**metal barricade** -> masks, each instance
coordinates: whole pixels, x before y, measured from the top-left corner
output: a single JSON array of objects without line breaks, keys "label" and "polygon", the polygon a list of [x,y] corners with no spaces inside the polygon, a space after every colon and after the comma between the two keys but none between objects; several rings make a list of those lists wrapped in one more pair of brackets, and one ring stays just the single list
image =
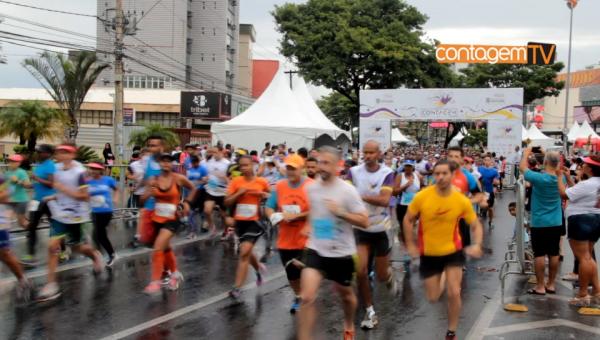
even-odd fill
[{"label": "metal barricade", "polygon": [[534,275],[533,268],[533,262],[527,258],[534,259],[531,251],[527,248],[523,237],[525,230],[525,182],[522,175],[515,184],[516,194],[516,203],[517,207],[515,236],[512,242],[508,245],[508,249],[505,255],[505,260],[500,268],[499,274],[499,278],[501,282],[501,301],[504,306],[505,289],[507,277],[511,275]]}]

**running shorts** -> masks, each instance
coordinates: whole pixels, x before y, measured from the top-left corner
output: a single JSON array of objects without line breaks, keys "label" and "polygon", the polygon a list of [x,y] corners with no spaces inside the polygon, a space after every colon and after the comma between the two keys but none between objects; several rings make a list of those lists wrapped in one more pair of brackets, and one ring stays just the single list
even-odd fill
[{"label": "running shorts", "polygon": [[371,251],[375,257],[387,256],[390,252],[393,244],[393,239],[390,231],[374,232],[373,233],[362,231],[364,230],[355,229],[354,231],[357,244],[370,245]]},{"label": "running shorts", "polygon": [[254,244],[265,232],[264,228],[260,225],[258,221],[247,221],[235,220],[235,232],[239,239],[240,243],[245,242],[250,242]]},{"label": "running shorts", "polygon": [[560,241],[562,230],[562,226],[557,226],[553,227],[531,227],[531,243],[533,252],[535,257],[552,256],[558,256],[560,253]]},{"label": "running shorts", "polygon": [[9,230],[2,229],[4,230],[0,230],[0,250],[10,249],[10,235]]},{"label": "running shorts", "polygon": [[579,215],[573,215],[568,218],[568,238],[572,240],[579,241],[597,242],[600,237],[600,214],[581,214]]},{"label": "running shorts", "polygon": [[50,238],[54,238],[65,239],[65,244],[71,246],[75,246],[80,245],[84,243],[82,228],[82,224],[67,224],[51,219],[50,226]]},{"label": "running shorts", "polygon": [[153,222],[153,226],[156,231],[157,236],[161,229],[165,229],[171,231],[174,235],[175,233],[176,235],[179,230],[181,225],[181,221],[167,221],[163,223]]},{"label": "running shorts", "polygon": [[206,193],[204,189],[205,188],[198,188],[194,197],[189,207],[193,210],[203,211],[204,207],[204,202],[206,198]]},{"label": "running shorts", "polygon": [[226,207],[224,203],[224,196],[214,196],[208,193],[206,193],[205,201],[211,201],[215,202],[216,206],[218,206],[222,211],[226,211]]},{"label": "running shorts", "polygon": [[278,249],[282,264],[283,264],[286,272],[287,279],[290,281],[299,280],[302,268],[300,268],[292,262],[294,259],[302,262],[304,254],[304,249]]},{"label": "running shorts", "polygon": [[461,267],[466,263],[466,258],[462,250],[451,254],[443,256],[421,256],[419,270],[420,276],[424,279],[437,275],[441,274],[447,267]]},{"label": "running shorts", "polygon": [[488,206],[489,208],[493,208],[495,203],[495,195],[492,191],[492,193],[489,193],[489,197],[487,201],[488,202]]},{"label": "running shorts", "polygon": [[355,272],[355,259],[353,256],[335,257],[326,257],[320,256],[314,249],[307,249],[304,264],[305,262],[306,267],[316,269],[327,279],[335,282],[343,286],[351,286]]}]

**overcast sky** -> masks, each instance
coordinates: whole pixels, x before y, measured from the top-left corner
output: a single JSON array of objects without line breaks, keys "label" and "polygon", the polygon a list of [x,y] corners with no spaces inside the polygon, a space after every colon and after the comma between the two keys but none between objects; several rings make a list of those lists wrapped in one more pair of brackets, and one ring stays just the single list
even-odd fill
[{"label": "overcast sky", "polygon": [[[440,0],[407,0],[428,16],[429,20],[425,27],[428,36],[444,43],[500,44],[515,45],[523,45],[530,41],[557,43],[557,60],[566,62],[567,57],[569,13],[564,0],[505,0],[501,1],[463,0],[444,1]],[[580,0],[574,14],[572,70],[581,70],[584,66],[600,63],[600,28],[598,16],[600,12],[600,0]],[[254,56],[258,59],[274,59],[279,57],[277,50],[279,36],[275,30],[271,12],[275,5],[287,2],[306,2],[299,0],[238,0],[241,4],[240,14],[242,23],[254,24],[257,34],[257,43],[254,50]],[[96,19],[29,9],[0,3],[0,19],[3,14],[10,15],[90,35],[95,37]],[[39,51],[0,42],[8,63],[4,65],[0,64],[0,87],[38,87],[36,80],[20,66],[20,60]],[[96,14],[96,0],[11,0],[19,3],[81,13]],[[14,27],[19,26],[43,31],[43,29],[6,19],[0,26],[1,30],[34,35],[50,39],[67,41],[70,35],[54,33],[50,35]],[[91,46],[95,45],[93,40],[83,39],[74,42]]]}]

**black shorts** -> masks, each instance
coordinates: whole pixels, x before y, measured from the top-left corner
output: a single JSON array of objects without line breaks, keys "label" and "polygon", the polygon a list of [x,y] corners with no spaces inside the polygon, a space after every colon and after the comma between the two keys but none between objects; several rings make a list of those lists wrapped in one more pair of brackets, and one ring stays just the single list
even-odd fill
[{"label": "black shorts", "polygon": [[205,201],[211,201],[215,202],[216,206],[218,206],[222,211],[226,211],[226,208],[224,202],[225,196],[214,196],[210,194],[207,192],[205,196]]},{"label": "black shorts", "polygon": [[168,221],[164,223],[161,223],[153,221],[153,225],[157,233],[157,236],[160,231],[160,229],[165,229],[170,231],[174,234],[178,234],[177,233],[180,229],[181,225],[181,221]]},{"label": "black shorts", "polygon": [[495,195],[492,191],[492,193],[489,193],[489,197],[487,201],[488,202],[488,206],[489,208],[493,208],[495,201]]},{"label": "black shorts", "polygon": [[448,267],[463,267],[466,261],[466,258],[462,250],[451,254],[443,256],[420,256],[420,264],[419,268],[420,276],[424,279],[440,274]]},{"label": "black shorts", "polygon": [[204,189],[205,188],[197,188],[195,195],[191,203],[190,204],[190,209],[195,210],[203,211],[204,207],[204,203],[206,198],[206,193]]},{"label": "black shorts", "polygon": [[355,261],[353,256],[335,257],[321,257],[316,251],[311,249],[307,249],[304,264],[305,262],[306,267],[316,269],[327,279],[335,282],[343,286],[351,286],[354,277],[355,269]]},{"label": "black shorts", "polygon": [[292,281],[300,279],[301,269],[303,269],[299,267],[292,261],[295,259],[302,262],[304,255],[304,249],[278,249],[282,264],[283,264],[286,272],[287,280]]},{"label": "black shorts", "polygon": [[579,215],[573,215],[568,218],[568,238],[572,240],[579,241],[597,242],[600,237],[600,214],[581,214]]},{"label": "black shorts", "polygon": [[250,242],[254,244],[265,232],[264,228],[260,225],[258,221],[251,221],[235,220],[235,232],[238,237],[240,242]]},{"label": "black shorts", "polygon": [[560,239],[562,231],[562,226],[556,226],[554,227],[531,227],[531,243],[533,252],[535,257],[550,256],[558,256],[560,252]]},{"label": "black shorts", "polygon": [[369,245],[371,249],[370,250],[374,255],[376,257],[386,256],[390,253],[393,243],[390,231],[374,232],[372,233],[356,229],[354,231],[357,244]]}]

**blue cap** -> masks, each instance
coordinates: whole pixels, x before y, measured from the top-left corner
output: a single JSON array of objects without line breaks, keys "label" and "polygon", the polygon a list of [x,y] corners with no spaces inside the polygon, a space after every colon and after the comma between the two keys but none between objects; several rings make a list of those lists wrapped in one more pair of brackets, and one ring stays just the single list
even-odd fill
[{"label": "blue cap", "polygon": [[415,162],[414,160],[407,160],[403,162],[403,166],[405,166],[409,165],[414,167],[416,163]]}]

